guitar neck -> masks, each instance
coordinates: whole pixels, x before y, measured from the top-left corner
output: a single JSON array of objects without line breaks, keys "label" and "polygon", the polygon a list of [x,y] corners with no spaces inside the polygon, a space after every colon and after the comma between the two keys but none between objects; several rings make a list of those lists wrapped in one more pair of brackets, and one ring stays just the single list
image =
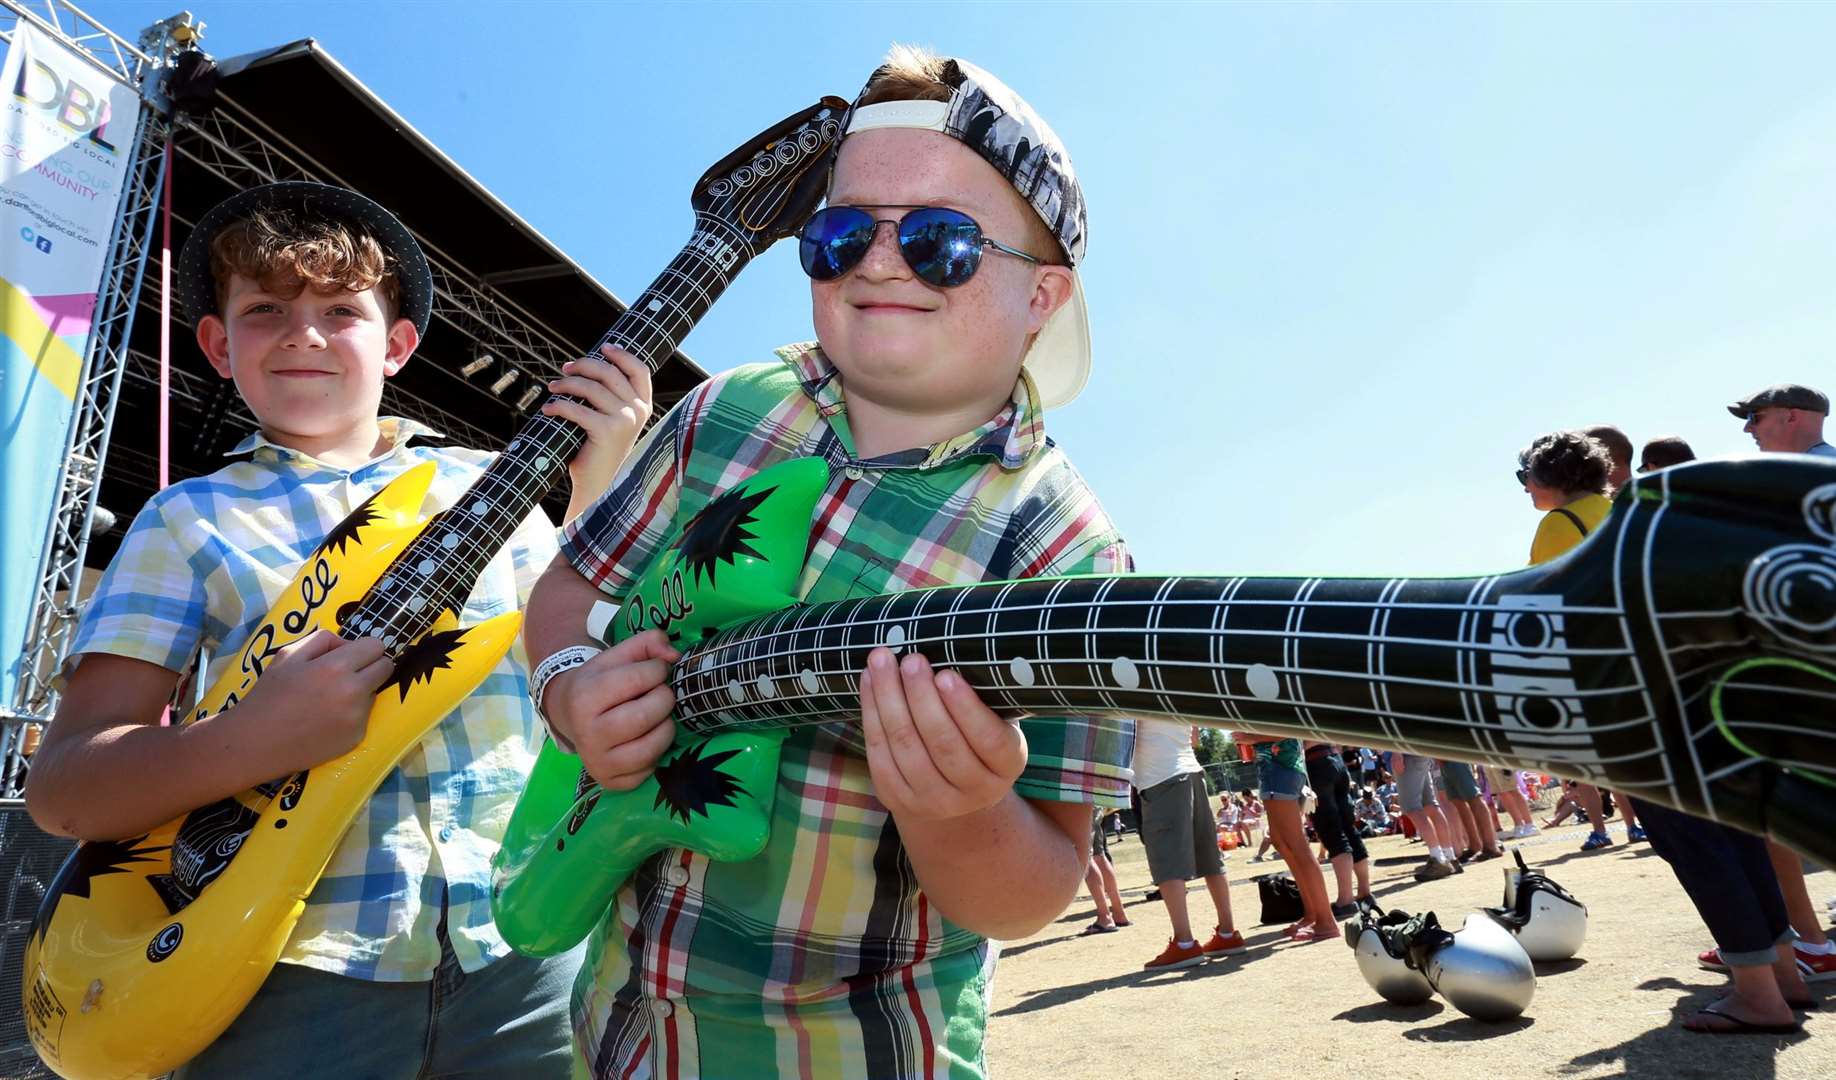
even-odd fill
[{"label": "guitar neck", "polygon": [[733,627],[685,654],[673,677],[678,724],[690,732],[782,728],[859,714],[858,675],[874,647],[916,652],[962,676],[991,708],[1005,715],[1091,715],[1160,716],[1310,738],[1409,747],[1469,760],[1528,758],[1567,761],[1570,774],[1599,757],[1598,740],[1582,729],[1583,713],[1604,714],[1643,693],[1633,672],[1625,620],[1605,589],[1601,604],[1571,603],[1550,589],[1544,567],[1499,577],[1433,580],[1233,578],[1128,576],[1067,578],[934,589],[794,608]]}]

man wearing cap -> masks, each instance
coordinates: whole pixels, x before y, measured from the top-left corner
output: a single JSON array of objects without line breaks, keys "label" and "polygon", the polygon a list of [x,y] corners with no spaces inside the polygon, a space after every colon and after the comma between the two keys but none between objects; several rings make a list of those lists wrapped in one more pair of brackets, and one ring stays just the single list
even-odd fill
[{"label": "man wearing cap", "polygon": [[1746,421],[1743,430],[1752,436],[1761,451],[1805,453],[1836,458],[1836,448],[1824,440],[1823,425],[1829,411],[1829,398],[1817,390],[1799,384],[1779,384],[1762,390],[1728,407],[1731,414]]},{"label": "man wearing cap", "polygon": [[[593,643],[584,626],[593,602],[622,595],[678,525],[734,483],[780,460],[815,455],[832,464],[830,484],[814,515],[799,598],[812,603],[932,586],[1129,569],[1123,541],[1063,452],[1045,437],[1046,412],[1072,400],[1089,372],[1088,335],[1077,274],[1085,247],[1084,202],[1065,146],[1018,94],[972,63],[896,47],[848,112],[826,205],[799,236],[817,340],[710,379],[655,425],[614,487],[564,535],[562,557],[537,586],[525,630],[532,659]],[[757,858],[733,864],[674,849],[651,860],[621,889],[593,943],[574,996],[578,1064],[595,1077],[685,1075],[891,1078],[980,1076],[995,940],[1028,936],[1061,914],[1078,890],[1089,854],[1091,805],[1127,806],[1133,723],[1078,717],[1002,720],[947,666],[947,642],[874,650],[859,677],[859,713],[792,730],[784,742],[769,845]],[[621,664],[607,651],[547,683],[540,708],[601,785],[627,791],[645,778],[674,735],[666,665]]]}]

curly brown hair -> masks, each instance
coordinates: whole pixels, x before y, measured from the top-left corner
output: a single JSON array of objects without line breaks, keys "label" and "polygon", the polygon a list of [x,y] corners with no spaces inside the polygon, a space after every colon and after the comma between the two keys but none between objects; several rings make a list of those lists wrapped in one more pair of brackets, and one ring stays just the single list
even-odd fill
[{"label": "curly brown hair", "polygon": [[224,305],[232,276],[238,274],[260,283],[262,289],[289,300],[308,288],[318,293],[357,292],[377,288],[386,319],[391,323],[400,315],[401,289],[395,261],[373,234],[359,225],[333,218],[265,208],[223,227],[211,241],[210,264],[219,311]]},{"label": "curly brown hair", "polygon": [[1580,431],[1565,430],[1546,434],[1537,438],[1519,454],[1520,467],[1539,484],[1565,494],[1605,493],[1612,462],[1609,452],[1603,443]]}]

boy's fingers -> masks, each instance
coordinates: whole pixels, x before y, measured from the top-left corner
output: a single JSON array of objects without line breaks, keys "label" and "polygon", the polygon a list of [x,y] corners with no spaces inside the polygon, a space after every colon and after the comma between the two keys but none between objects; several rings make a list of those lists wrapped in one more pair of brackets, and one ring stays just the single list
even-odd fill
[{"label": "boy's fingers", "polygon": [[1017,721],[1006,719],[993,712],[959,673],[952,671],[938,672],[935,681],[937,691],[956,722],[956,726],[970,750],[988,770],[998,775],[1004,775],[1012,764],[1019,727]]},{"label": "boy's fingers", "polygon": [[904,658],[899,665],[901,681],[914,728],[941,776],[956,786],[974,782],[986,769],[959,729],[958,722],[939,695],[929,663],[923,656],[914,654]]},{"label": "boy's fingers", "polygon": [[626,402],[616,389],[597,380],[576,374],[552,380],[546,386],[551,394],[569,395],[591,404],[597,414],[605,415],[624,407]]},{"label": "boy's fingers", "polygon": [[642,385],[648,389],[651,379],[651,373],[649,368],[633,354],[608,345],[601,348],[600,353],[626,377],[634,387]]},{"label": "boy's fingers", "polygon": [[587,357],[570,362],[564,369],[566,377],[576,378],[604,388],[622,400],[629,400],[637,396],[635,387],[622,368],[613,363],[591,357]]},{"label": "boy's fingers", "polygon": [[651,629],[613,645],[590,663],[603,664],[629,663],[647,659],[657,659],[672,663],[680,658],[681,654],[670,642],[666,633],[658,629]]},{"label": "boy's fingers", "polygon": [[301,661],[311,660],[330,652],[344,643],[345,640],[325,629],[317,629],[311,634],[284,647],[277,652],[277,658],[289,658]]},{"label": "boy's fingers", "polygon": [[387,659],[388,653],[381,640],[366,636],[342,644],[337,647],[335,653],[328,662],[338,664],[348,671],[357,671],[372,665],[379,659]]},{"label": "boy's fingers", "polygon": [[882,646],[869,654],[869,686],[890,756],[914,792],[943,792],[951,787],[933,763],[922,736],[913,723],[906,700],[904,685],[891,652]]},{"label": "boy's fingers", "polygon": [[911,806],[913,793],[888,748],[884,729],[871,693],[871,673],[862,672],[862,719],[866,753],[877,796],[888,806]]}]

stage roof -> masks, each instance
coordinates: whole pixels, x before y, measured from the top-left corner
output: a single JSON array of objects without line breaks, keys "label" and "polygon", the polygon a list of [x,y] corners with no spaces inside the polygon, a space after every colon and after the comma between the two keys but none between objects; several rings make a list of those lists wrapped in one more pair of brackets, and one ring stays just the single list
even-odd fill
[{"label": "stage roof", "polygon": [[[196,218],[235,190],[274,179],[314,179],[350,186],[395,211],[426,248],[436,273],[435,315],[416,357],[386,388],[383,411],[409,415],[442,429],[454,443],[496,449],[521,422],[517,400],[537,379],[551,377],[563,360],[592,346],[623,309],[621,301],[394,112],[311,39],[218,62],[219,81],[211,113],[182,117],[176,133],[172,194],[174,258]],[[155,490],[160,303],[157,243],[143,283],[128,365],[103,478],[100,503],[123,519],[112,533],[94,536],[86,563],[99,567],[112,555],[127,521]],[[173,480],[219,468],[223,453],[256,425],[229,385],[210,370],[176,309],[171,327],[173,378],[171,448]],[[658,416],[707,375],[678,351],[655,374]],[[493,364],[467,378],[459,370],[485,352]],[[499,395],[490,385],[514,368],[519,376]],[[548,500],[552,517],[565,505],[564,491]]]}]

